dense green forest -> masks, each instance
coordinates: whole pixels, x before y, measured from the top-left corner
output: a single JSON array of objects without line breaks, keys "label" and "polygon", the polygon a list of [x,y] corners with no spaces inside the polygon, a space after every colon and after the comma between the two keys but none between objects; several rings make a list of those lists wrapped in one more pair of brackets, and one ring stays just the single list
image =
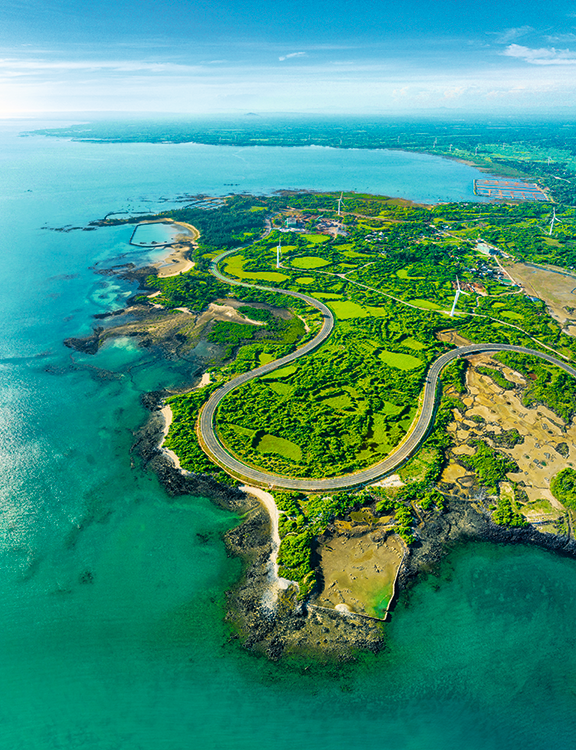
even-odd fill
[{"label": "dense green forest", "polygon": [[576,510],[576,471],[572,468],[565,468],[554,477],[551,483],[551,489],[553,494],[563,505],[572,510]]}]

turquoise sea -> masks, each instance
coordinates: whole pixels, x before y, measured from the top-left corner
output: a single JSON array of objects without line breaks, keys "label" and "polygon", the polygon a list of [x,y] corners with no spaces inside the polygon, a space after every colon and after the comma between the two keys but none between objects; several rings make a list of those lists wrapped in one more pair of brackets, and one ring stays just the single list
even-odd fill
[{"label": "turquoise sea", "polygon": [[145,251],[129,246],[130,227],[56,233],[42,227],[81,226],[112,211],[156,210],[180,194],[262,191],[285,187],[367,190],[422,200],[472,199],[473,169],[444,159],[396,152],[336,151],[328,149],[234,149],[193,145],[91,144],[18,136],[18,132],[49,123],[4,123],[0,128],[0,426],[0,750],[212,750],[311,747],[405,750],[489,750],[571,748],[576,745],[576,562],[540,550],[475,544],[453,550],[437,574],[421,582],[400,602],[389,625],[387,650],[353,665],[271,664],[231,644],[224,615],[224,592],[240,573],[239,562],[227,558],[220,536],[238,520],[201,497],[168,498],[153,475],[143,473],[130,455],[134,432],[147,417],[139,402],[141,392],[187,380],[189,364],[167,364],[120,341],[92,357],[80,357],[62,345],[63,338],[88,333],[95,313],[120,307],[134,289],[117,279],[95,274],[91,266],[146,259]]}]

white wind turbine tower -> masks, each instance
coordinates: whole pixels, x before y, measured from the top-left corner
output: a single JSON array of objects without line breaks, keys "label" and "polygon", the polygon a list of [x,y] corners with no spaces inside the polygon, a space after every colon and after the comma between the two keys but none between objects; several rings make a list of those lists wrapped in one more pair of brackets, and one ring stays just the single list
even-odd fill
[{"label": "white wind turbine tower", "polygon": [[279,269],[280,267],[281,245],[281,238],[280,238],[278,243],[276,256],[276,268]]},{"label": "white wind turbine tower", "polygon": [[458,277],[456,277],[457,288],[456,292],[451,311],[450,312],[450,317],[453,317],[457,304],[459,298],[461,294],[463,294],[468,295],[469,293],[463,291],[460,286]]},{"label": "white wind turbine tower", "polygon": [[340,197],[338,200],[338,209],[337,214],[340,218],[341,214],[341,205],[343,198],[343,192],[342,192]]},{"label": "white wind turbine tower", "polygon": [[552,235],[553,231],[554,225],[556,222],[561,223],[563,221],[556,217],[555,206],[553,209],[553,213],[552,217],[549,231],[549,235]]}]

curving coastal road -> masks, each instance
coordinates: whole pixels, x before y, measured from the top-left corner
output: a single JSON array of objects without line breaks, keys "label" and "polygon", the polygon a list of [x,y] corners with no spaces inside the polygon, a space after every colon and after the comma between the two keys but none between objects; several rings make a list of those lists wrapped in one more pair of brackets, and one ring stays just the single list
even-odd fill
[{"label": "curving coastal road", "polygon": [[364,470],[351,474],[337,477],[320,479],[292,478],[265,472],[249,466],[228,453],[218,439],[214,427],[214,417],[220,401],[229,393],[241,385],[293,362],[317,348],[330,334],[334,326],[333,314],[326,305],[310,296],[296,292],[258,285],[249,284],[226,277],[217,269],[218,263],[225,257],[239,251],[237,247],[220,255],[213,260],[210,270],[217,278],[225,283],[284,294],[301,299],[320,311],[323,317],[323,325],[316,337],[302,347],[286,356],[236,377],[214,392],[201,411],[198,427],[200,445],[209,457],[228,472],[259,485],[303,491],[333,491],[355,487],[373,482],[394,470],[409,458],[425,437],[434,417],[437,387],[442,369],[455,359],[483,352],[510,351],[536,356],[555,365],[576,378],[576,369],[551,355],[520,346],[504,344],[473,344],[456,348],[440,356],[431,366],[426,376],[420,413],[411,430],[399,447],[384,460]]}]

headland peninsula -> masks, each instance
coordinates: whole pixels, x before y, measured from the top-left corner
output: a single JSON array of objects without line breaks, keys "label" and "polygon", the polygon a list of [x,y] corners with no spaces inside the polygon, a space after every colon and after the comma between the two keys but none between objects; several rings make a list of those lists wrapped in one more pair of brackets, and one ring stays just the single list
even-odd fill
[{"label": "headland peninsula", "polygon": [[366,194],[281,191],[273,195],[230,195],[215,208],[201,195],[184,207],[154,215],[104,218],[89,228],[157,221],[179,222],[198,233],[180,240],[189,270],[159,273],[159,265],[105,270],[140,280],[140,291],[89,338],[68,340],[68,346],[94,353],[111,338],[128,336],[168,358],[187,358],[192,362],[190,388],[152,393],[145,399],[152,416],[136,442],[139,452],[172,494],[198,492],[245,516],[242,525],[227,534],[228,550],[245,558],[244,577],[229,594],[229,618],[244,645],[275,658],[291,653],[314,652],[350,659],[358,649],[379,650],[385,641],[382,623],[389,616],[397,596],[423,571],[431,571],[449,547],[469,539],[538,544],[574,556],[576,412],[576,305],[571,304],[576,278],[576,208],[558,201],[543,179],[539,181],[554,202],[455,203],[430,205]]}]

